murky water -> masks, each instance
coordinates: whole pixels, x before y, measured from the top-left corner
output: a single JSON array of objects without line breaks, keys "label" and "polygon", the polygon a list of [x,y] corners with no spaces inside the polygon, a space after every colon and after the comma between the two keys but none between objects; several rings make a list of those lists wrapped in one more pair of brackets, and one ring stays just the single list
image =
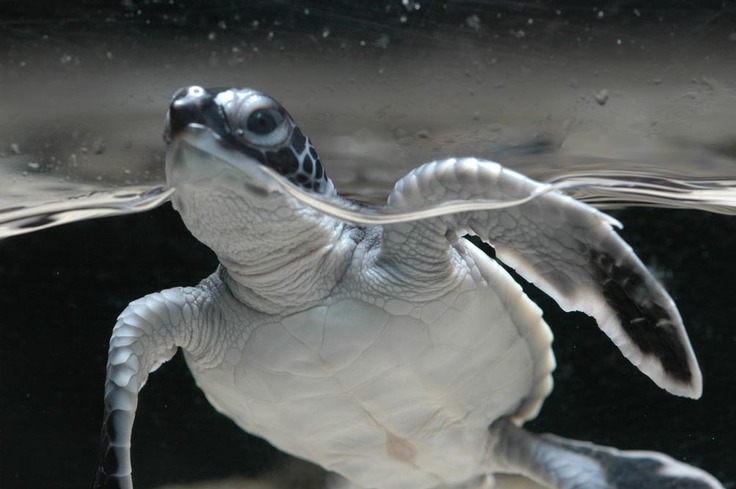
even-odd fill
[{"label": "murky water", "polygon": [[[579,26],[544,20],[546,28],[558,30],[519,42],[489,32],[441,24],[426,31],[392,32],[396,40],[377,43],[370,33],[344,31],[342,37],[313,39],[305,46],[294,33],[271,26],[260,36],[254,30],[245,41],[235,29],[169,37],[154,29],[144,38],[89,36],[79,33],[43,37],[32,31],[20,42],[9,35],[2,78],[6,93],[0,137],[1,177],[13,185],[0,199],[0,209],[25,210],[18,217],[4,213],[0,235],[33,229],[27,215],[40,215],[43,226],[96,216],[91,212],[72,212],[77,208],[105,208],[99,216],[147,209],[133,193],[146,193],[163,183],[161,130],[166,103],[175,89],[186,84],[258,87],[281,100],[313,138],[339,187],[348,193],[380,197],[386,194],[395,180],[419,163],[449,156],[471,155],[495,160],[538,179],[566,179],[581,172],[599,182],[584,193],[609,195],[623,174],[628,184],[644,171],[666,192],[666,177],[697,181],[700,197],[681,196],[674,205],[688,207],[714,200],[714,208],[733,207],[731,191],[736,165],[736,138],[733,127],[736,100],[730,83],[734,76],[728,44],[669,41],[656,30],[623,34],[590,28],[585,40],[579,37]],[[620,204],[647,198],[640,190],[618,200]],[[118,197],[126,193],[129,206]]]},{"label": "murky water", "polygon": [[[661,393],[627,365],[589,322],[545,304],[556,336],[557,388],[532,428],[629,448],[653,448],[707,468],[732,488],[736,482],[732,464],[736,424],[736,382],[730,371],[736,346],[731,277],[734,267],[736,188],[736,42],[724,13],[634,12],[630,9],[592,11],[511,10],[474,4],[420,9],[424,20],[398,2],[372,22],[301,9],[253,14],[235,22],[232,10],[206,9],[207,20],[180,28],[145,24],[146,15],[162,17],[147,6],[124,22],[64,21],[0,20],[0,180],[0,237],[37,232],[0,241],[0,487],[77,487],[88,484],[95,461],[107,339],[115,316],[129,301],[154,290],[197,282],[215,266],[211,253],[193,240],[168,206],[138,215],[89,222],[91,218],[149,211],[165,202],[162,127],[169,96],[181,85],[254,86],[278,98],[311,137],[339,190],[379,202],[398,178],[417,165],[438,158],[470,155],[494,160],[541,180],[563,183],[571,194],[605,208],[651,205],[692,210],[631,209],[615,214],[625,225],[623,234],[659,274],[678,301],[706,378],[704,399],[686,402]],[[143,394],[134,442],[134,467],[141,488],[172,482],[222,478],[231,474],[251,475],[282,466],[283,457],[214,414],[188,378],[181,362],[174,361],[151,379]]]}]

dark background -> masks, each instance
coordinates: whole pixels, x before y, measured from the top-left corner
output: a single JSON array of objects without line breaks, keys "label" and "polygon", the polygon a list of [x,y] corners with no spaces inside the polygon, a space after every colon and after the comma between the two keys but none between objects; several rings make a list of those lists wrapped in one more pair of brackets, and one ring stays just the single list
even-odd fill
[{"label": "dark background", "polygon": [[[0,310],[2,314],[0,370],[0,487],[85,487],[94,470],[101,417],[107,343],[115,317],[131,301],[150,292],[176,285],[195,284],[217,265],[211,252],[192,238],[168,204],[147,214],[77,223],[0,241]],[[729,487],[734,487],[733,445],[736,416],[733,364],[736,336],[732,318],[736,315],[732,281],[736,263],[736,222],[733,218],[696,211],[630,210],[616,215],[627,225],[623,233],[644,260],[658,272],[679,305],[705,377],[704,397],[697,401],[676,398],[664,392],[631,366],[589,319],[580,314],[563,314],[548,300],[541,299],[554,332],[557,358],[556,387],[532,429],[624,448],[659,450],[713,472]],[[136,482],[142,489],[169,482],[257,474],[284,461],[266,444],[243,433],[228,420],[215,413],[194,385],[180,355],[152,375],[142,393],[135,425],[133,451]]]},{"label": "dark background", "polygon": [[[217,266],[212,253],[193,239],[168,204],[150,213],[77,223],[0,241],[0,488],[86,488],[94,471],[101,417],[107,343],[116,315],[133,299],[170,286],[195,284]],[[736,221],[731,217],[692,211],[633,209],[615,214],[626,226],[622,233],[660,277],[679,305],[705,377],[704,397],[698,401],[679,399],[664,393],[627,363],[590,320],[579,314],[563,314],[548,300],[540,296],[554,333],[557,358],[556,387],[532,429],[624,448],[658,450],[710,471],[728,487],[736,487],[734,445],[736,434],[735,326]],[[619,32],[670,31],[701,43],[727,38],[736,28],[732,2],[606,2],[603,28],[589,2],[422,2],[418,11],[409,11],[399,2],[278,2],[76,2],[5,2],[0,3],[0,34],[2,45],[14,49],[27,44],[41,44],[42,35],[70,36],[71,42],[146,42],[146,38],[189,37],[212,30],[225,16],[239,36],[263,36],[247,26],[255,18],[287,33],[320,33],[326,23],[332,26],[331,38],[357,38],[369,33],[391,32],[394,39],[409,46],[435,25],[461,26],[474,13],[487,25],[504,30],[529,18],[562,18],[549,29],[563,29],[570,24],[593,37],[602,29]],[[132,445],[137,487],[143,489],[170,482],[255,474],[279,466],[284,458],[264,442],[246,435],[210,408],[192,381],[179,355],[151,377],[141,396]],[[504,14],[504,25],[492,24],[499,13]],[[493,27],[482,34],[492,40]]]}]

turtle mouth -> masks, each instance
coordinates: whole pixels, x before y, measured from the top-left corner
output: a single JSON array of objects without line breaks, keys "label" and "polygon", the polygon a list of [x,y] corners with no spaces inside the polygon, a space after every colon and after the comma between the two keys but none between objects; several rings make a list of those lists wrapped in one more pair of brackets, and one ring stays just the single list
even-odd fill
[{"label": "turtle mouth", "polygon": [[164,135],[167,141],[166,164],[166,174],[167,186],[180,190],[187,188],[203,189],[207,187],[220,186],[225,182],[229,187],[234,185],[242,189],[244,185],[252,191],[257,188],[259,194],[277,191],[280,187],[271,176],[262,170],[259,162],[252,157],[224,143],[218,135],[202,124],[192,123],[172,133],[168,126]]}]

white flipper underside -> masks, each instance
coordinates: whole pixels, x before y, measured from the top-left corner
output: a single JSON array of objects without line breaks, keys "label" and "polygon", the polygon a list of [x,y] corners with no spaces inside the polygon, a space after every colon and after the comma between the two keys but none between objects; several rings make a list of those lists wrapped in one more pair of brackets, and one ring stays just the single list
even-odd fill
[{"label": "white flipper underside", "polygon": [[[672,300],[631,249],[613,230],[614,219],[557,191],[550,191],[517,206],[491,210],[481,210],[451,214],[415,222],[386,225],[382,255],[394,263],[411,263],[413,257],[440,253],[445,245],[431,247],[432,239],[441,244],[443,238],[471,232],[495,247],[498,258],[549,295],[565,310],[579,310],[591,315],[627,358],[661,387],[675,394],[695,398],[701,396],[702,386],[701,374],[677,309]],[[492,162],[468,158],[444,160],[426,164],[412,171],[398,182],[388,199],[387,210],[396,212],[454,200],[493,199],[512,200],[539,193],[546,185],[532,180]]]}]

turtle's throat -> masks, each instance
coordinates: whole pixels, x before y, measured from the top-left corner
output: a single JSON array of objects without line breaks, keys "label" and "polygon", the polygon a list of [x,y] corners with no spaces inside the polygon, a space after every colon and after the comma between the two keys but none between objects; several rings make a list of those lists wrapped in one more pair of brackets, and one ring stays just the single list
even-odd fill
[{"label": "turtle's throat", "polygon": [[195,237],[215,252],[222,265],[219,273],[236,298],[251,308],[272,314],[303,309],[326,297],[345,272],[351,260],[356,243],[356,228],[304,205],[289,195],[265,188],[256,181],[228,172],[222,172],[213,178],[192,183],[185,182],[177,188],[172,201],[187,227]]},{"label": "turtle's throat", "polygon": [[222,267],[219,273],[235,297],[251,308],[270,314],[280,314],[310,307],[326,297],[344,274],[351,261],[356,242],[356,228],[321,214],[301,229],[294,229],[291,222],[289,235],[284,236],[277,232],[263,240],[259,240],[258,246],[249,247],[249,253],[238,253],[236,257],[218,253]]}]

